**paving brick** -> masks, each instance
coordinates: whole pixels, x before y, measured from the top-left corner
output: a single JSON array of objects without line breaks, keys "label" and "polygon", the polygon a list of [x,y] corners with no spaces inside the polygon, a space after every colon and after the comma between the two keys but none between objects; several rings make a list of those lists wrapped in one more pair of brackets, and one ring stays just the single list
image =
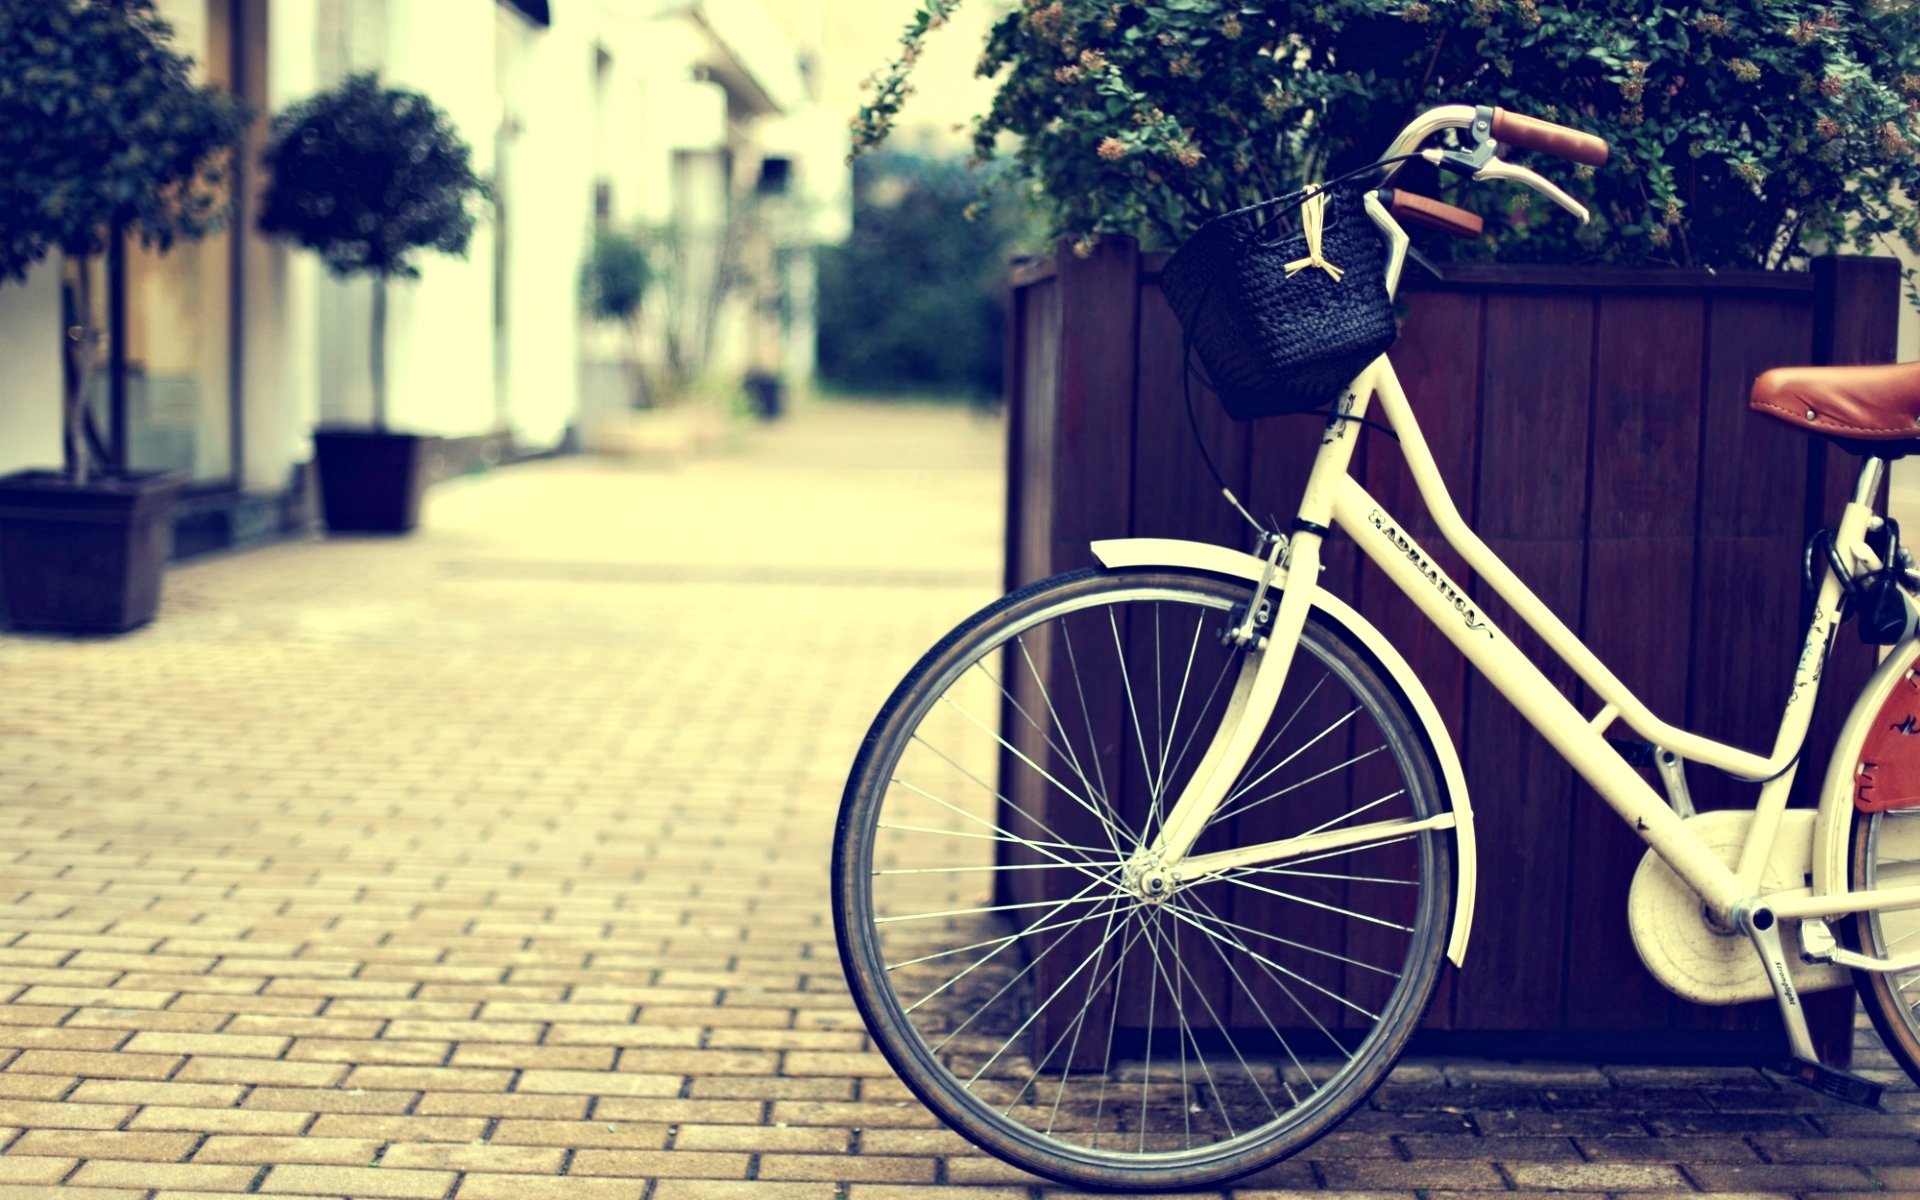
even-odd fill
[{"label": "paving brick", "polygon": [[88,1130],[35,1129],[27,1131],[8,1147],[7,1155],[33,1155],[82,1159],[103,1158],[156,1162],[176,1162],[184,1159],[200,1140],[196,1134],[153,1132],[119,1132]]},{"label": "paving brick", "polygon": [[653,1097],[674,1096],[681,1090],[682,1077],[678,1075],[664,1075],[554,1070],[529,1070],[521,1074],[517,1089],[522,1093],[566,1093],[605,1096]]},{"label": "paving brick", "polygon": [[168,1130],[272,1136],[298,1134],[314,1120],[311,1113],[300,1111],[280,1111],[159,1106],[150,1106],[139,1109],[126,1126],[134,1130]]},{"label": "paving brick", "polygon": [[0,1098],[23,1100],[53,1100],[72,1091],[79,1081],[70,1075],[24,1075],[10,1071],[0,1076]]},{"label": "paving brick", "polygon": [[[514,1117],[538,1119],[577,1119],[586,1116],[589,1102],[587,1097],[579,1095],[537,1095],[523,1093],[512,1094],[468,1093],[429,1093],[421,1097],[412,1111],[425,1116],[455,1116]],[[404,1093],[383,1093],[387,1095],[404,1095]]]},{"label": "paving brick", "polygon": [[315,1136],[217,1136],[208,1138],[193,1155],[193,1162],[272,1165],[279,1164],[324,1164],[350,1166],[364,1166],[376,1155],[382,1143],[377,1139]]},{"label": "paving brick", "polygon": [[177,1001],[175,1006],[167,1010],[148,1010],[85,1008],[75,1011],[62,1027],[70,1030],[93,1029],[112,1031],[123,1039],[136,1031],[146,1030],[191,1033],[210,1033],[223,1027],[229,1019],[230,1011],[196,1011],[185,1008]]},{"label": "paving brick", "polygon": [[836,1184],[793,1183],[755,1181],[751,1183],[677,1179],[661,1179],[651,1194],[652,1200],[731,1200],[734,1196],[746,1200],[837,1200],[841,1192]]},{"label": "paving brick", "polygon": [[[858,1131],[860,1153],[883,1155],[923,1155],[927,1156],[964,1155],[978,1153],[970,1143],[948,1129],[897,1129],[877,1128]],[[835,1127],[812,1129],[808,1127],[792,1127],[800,1132],[811,1132],[837,1138],[849,1132]],[[1392,1144],[1387,1143],[1390,1154]],[[1386,1139],[1375,1139],[1384,1143]]]},{"label": "paving brick", "polygon": [[388,1148],[381,1160],[381,1168],[443,1169],[464,1172],[553,1175],[559,1172],[566,1158],[566,1150],[558,1147],[539,1147],[490,1143],[482,1145],[427,1142],[395,1145]]},{"label": "paving brick", "polygon": [[15,1184],[58,1184],[72,1172],[80,1161],[75,1157],[48,1157],[9,1153],[0,1157],[0,1182]]},{"label": "paving brick", "polygon": [[397,1114],[406,1112],[422,1099],[412,1092],[298,1088],[257,1087],[247,1093],[243,1108],[314,1113]]},{"label": "paving brick", "polygon": [[538,1022],[482,1021],[397,1018],[391,1021],[385,1032],[386,1038],[466,1043],[485,1042],[516,1042],[533,1043],[539,1041],[543,1026]]},{"label": "paving brick", "polygon": [[1416,1163],[1400,1163],[1369,1160],[1315,1161],[1326,1187],[1337,1190],[1392,1189],[1468,1189],[1505,1190],[1506,1182],[1489,1161],[1427,1161]]},{"label": "paving brick", "polygon": [[291,1043],[291,1039],[283,1036],[154,1032],[137,1032],[123,1048],[126,1052],[142,1052],[229,1057],[254,1057],[275,1058],[282,1054]]},{"label": "paving brick", "polygon": [[71,1093],[70,1099],[83,1103],[112,1104],[151,1104],[188,1107],[230,1108],[242,1095],[244,1088],[233,1084],[202,1082],[158,1082],[91,1079],[79,1084]]},{"label": "paving brick", "polygon": [[26,1050],[7,1068],[11,1072],[85,1077],[91,1079],[152,1080],[166,1079],[185,1061],[180,1056],[166,1055],[39,1050]]},{"label": "paving brick", "polygon": [[932,1158],[912,1157],[823,1155],[768,1153],[761,1156],[759,1163],[759,1177],[765,1179],[792,1180],[855,1181],[909,1183],[932,1183],[936,1176],[938,1163]]},{"label": "paving brick", "polygon": [[470,1174],[463,1178],[455,1200],[640,1200],[647,1193],[649,1184],[642,1180],[591,1179],[572,1176],[533,1180],[523,1175],[496,1175]]},{"label": "paving brick", "polygon": [[12,1127],[85,1129],[115,1129],[136,1111],[131,1105],[109,1105],[18,1100],[0,1100],[0,1124]]},{"label": "paving brick", "polygon": [[171,1164],[91,1161],[82,1165],[70,1180],[73,1185],[138,1188],[168,1188],[217,1192],[246,1192],[258,1172],[256,1167],[177,1163]]},{"label": "paving brick", "polygon": [[[849,1149],[850,1133],[845,1129],[801,1126],[777,1127],[757,1125],[713,1125],[689,1124],[680,1126],[674,1138],[676,1150],[717,1150],[812,1152],[842,1155]],[[901,1149],[893,1153],[917,1153],[921,1151]]]},{"label": "paving brick", "polygon": [[1767,1161],[1796,1164],[1821,1163],[1862,1164],[1920,1164],[1920,1137],[1867,1137],[1845,1137],[1784,1139],[1771,1137],[1753,1139],[1753,1145]]},{"label": "paving brick", "polygon": [[291,1061],[378,1065],[439,1065],[444,1063],[452,1049],[449,1043],[396,1040],[341,1040],[318,1038],[302,1038],[293,1043],[285,1056]]},{"label": "paving brick", "polygon": [[262,1194],[341,1195],[389,1200],[438,1200],[450,1190],[456,1179],[455,1173],[444,1171],[417,1171],[381,1168],[300,1165],[271,1167],[259,1190]]},{"label": "paving brick", "polygon": [[915,1101],[870,1104],[866,1103],[779,1100],[771,1105],[771,1119],[777,1124],[848,1126],[854,1128],[936,1128],[941,1124],[924,1106]]},{"label": "paving brick", "polygon": [[173,1077],[180,1082],[232,1083],[296,1087],[326,1087],[339,1083],[348,1076],[350,1068],[343,1064],[319,1062],[299,1062],[254,1058],[226,1058],[195,1055]]},{"label": "paving brick", "polygon": [[593,1176],[611,1175],[652,1178],[668,1177],[685,1178],[745,1179],[750,1159],[746,1154],[708,1152],[644,1151],[585,1149],[575,1153],[570,1170],[572,1175]]},{"label": "paving brick", "polygon": [[693,1082],[691,1093],[695,1098],[712,1099],[755,1098],[772,1099],[851,1100],[854,1095],[854,1080],[841,1078],[798,1079],[794,1078],[698,1077]]},{"label": "paving brick", "polygon": [[304,1039],[367,1040],[379,1036],[386,1022],[370,1018],[349,1019],[330,1016],[316,1017],[242,1013],[232,1017],[223,1027],[223,1031],[238,1034],[261,1034],[287,1036]]},{"label": "paving brick", "polygon": [[369,1138],[384,1142],[438,1141],[470,1142],[485,1136],[488,1120],[481,1117],[438,1117],[341,1114],[323,1114],[314,1119],[309,1133],[317,1137]]},{"label": "paving brick", "polygon": [[346,1076],[344,1087],[371,1090],[431,1090],[441,1092],[503,1092],[512,1079],[511,1071],[494,1070],[416,1067],[356,1066]]},{"label": "paving brick", "polygon": [[1698,1187],[1707,1191],[1781,1191],[1800,1192],[1854,1190],[1870,1185],[1872,1179],[1866,1168],[1852,1165],[1726,1164],[1688,1164],[1687,1173]]},{"label": "paving brick", "polygon": [[457,1067],[501,1067],[513,1069],[551,1069],[605,1071],[614,1068],[615,1051],[608,1047],[528,1045],[507,1043],[477,1043],[459,1046],[453,1053],[449,1065]]}]

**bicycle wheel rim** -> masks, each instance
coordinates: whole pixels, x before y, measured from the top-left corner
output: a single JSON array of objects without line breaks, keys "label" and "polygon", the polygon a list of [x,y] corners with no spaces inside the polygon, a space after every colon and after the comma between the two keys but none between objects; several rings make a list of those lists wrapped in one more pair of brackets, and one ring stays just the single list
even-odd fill
[{"label": "bicycle wheel rim", "polygon": [[[1061,792],[1062,776],[1085,788],[1084,800],[1107,792],[1106,776],[1157,777],[1159,798],[1170,803],[1184,764],[1206,744],[1176,718],[1192,713],[1192,726],[1210,728],[1224,691],[1219,675],[1189,687],[1204,643],[1251,589],[1211,578],[1156,572],[1101,576],[1095,572],[1029,589],[961,627],[907,678],[876,724],[850,782],[837,843],[835,915],[850,982],[877,1042],[909,1085],[956,1129],[998,1155],[1060,1180],[1128,1188],[1218,1182],[1284,1157],[1358,1104],[1382,1077],[1429,1001],[1444,935],[1451,880],[1444,839],[1428,833],[1249,875],[1203,881],[1158,907],[1103,900],[1124,844],[1143,840],[1117,808],[1101,829],[1105,867],[1049,861],[1100,850],[1099,844],[1052,832],[1016,840],[1037,862],[994,864],[992,879],[1004,884],[1016,870],[1075,881],[1066,894],[1013,902],[1007,911],[1039,915],[1012,930],[956,928],[949,951],[1004,961],[936,974],[916,992],[898,973],[944,956],[887,951],[880,927],[904,914],[875,899],[888,871],[874,848],[891,801],[904,794],[933,811],[901,776],[901,760],[958,680],[979,670],[1020,721],[1040,735],[1052,772],[994,734],[1018,774]],[[1278,808],[1318,814],[1333,827],[1344,817],[1430,816],[1444,802],[1420,731],[1405,717],[1403,701],[1363,657],[1317,624],[1310,627],[1269,730],[1331,711],[1335,719],[1301,726],[1292,742],[1267,741],[1222,809],[1221,836],[1245,837]],[[1140,753],[1131,766],[1099,764],[1091,717],[1077,737],[1063,696],[1023,704],[982,663],[994,657],[1030,672],[1045,697],[1029,640],[1055,621],[1105,613],[1112,663],[1131,706],[1121,723]],[[1364,959],[1350,945],[1314,946],[1315,919],[1351,902],[1325,898],[1329,885],[1351,891],[1394,885],[1406,918],[1366,927],[1373,944]],[[1367,725],[1379,740],[1357,757],[1388,762],[1400,787],[1359,803],[1350,798],[1327,820],[1325,799],[1303,804],[1300,787],[1367,771],[1351,762]],[[1149,636],[1131,623],[1152,611],[1152,639],[1190,667],[1180,691],[1127,676],[1129,652]],[[965,989],[997,1022],[953,1003],[947,1013],[922,1020],[939,989]],[[1074,937],[1098,931],[1097,949],[1071,948],[1048,980],[1021,984]],[[1400,880],[1342,869],[1373,856],[1397,855]],[[1085,638],[1075,649],[1071,632],[1055,636],[1049,654],[1075,662],[1097,651]],[[1306,912],[1273,930],[1262,919],[1237,920],[1248,908]],[[1359,976],[1372,988],[1363,1003],[1349,1003],[1337,975]],[[986,919],[964,909],[928,909],[921,915],[951,923]],[[1377,919],[1361,911],[1334,912],[1333,926]],[[1035,1029],[1053,1001],[1069,997],[1047,1029]],[[956,841],[993,843],[971,822]],[[1091,915],[1066,914],[1057,902],[1083,903]],[[1004,1001],[1007,987],[1025,988],[1025,1004]],[[1321,757],[1289,757],[1296,742]],[[983,1046],[961,1040],[991,1027]],[[1195,962],[1213,974],[1205,983],[1191,972]],[[1151,691],[1162,707],[1156,713],[1140,697]],[[1099,1070],[1075,1068],[1075,1060],[1099,1060]]]},{"label": "bicycle wheel rim", "polygon": [[[1898,809],[1880,813],[1854,813],[1853,886],[1855,892],[1920,884],[1920,809]],[[1915,1082],[1920,1082],[1920,970],[1897,973],[1857,972],[1862,998],[1884,1042]],[[1872,957],[1890,957],[1920,950],[1920,909],[1862,911],[1855,924],[1860,949]]]}]

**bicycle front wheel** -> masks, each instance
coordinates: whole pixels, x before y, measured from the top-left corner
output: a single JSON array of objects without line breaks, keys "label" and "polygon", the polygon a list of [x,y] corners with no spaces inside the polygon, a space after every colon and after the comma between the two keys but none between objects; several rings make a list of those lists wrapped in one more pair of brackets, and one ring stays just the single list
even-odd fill
[{"label": "bicycle front wheel", "polygon": [[[1163,569],[1072,573],[1018,591],[977,614],[924,656],[880,712],[852,768],[836,832],[832,900],[843,967],[874,1041],[906,1083],[948,1125],[1003,1160],[1069,1184],[1144,1190],[1215,1184],[1261,1168],[1307,1145],[1359,1103],[1385,1076],[1429,1004],[1445,946],[1453,885],[1450,836],[1443,830],[1388,836],[1280,862],[1228,869],[1151,893],[1126,861],[1154,838],[1217,730],[1246,653],[1220,636],[1250,599],[1251,585],[1197,573]],[[1443,812],[1448,802],[1422,729],[1378,662],[1315,613],[1254,755],[1193,850],[1198,853]]]}]

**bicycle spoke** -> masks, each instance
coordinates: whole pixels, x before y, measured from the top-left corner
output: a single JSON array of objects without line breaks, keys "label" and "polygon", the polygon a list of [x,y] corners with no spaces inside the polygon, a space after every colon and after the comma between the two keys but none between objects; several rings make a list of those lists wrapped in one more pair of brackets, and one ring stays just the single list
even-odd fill
[{"label": "bicycle spoke", "polygon": [[[1247,955],[1270,983],[1286,997],[1330,1044],[1350,1059],[1351,1055],[1308,1005],[1301,1000],[1284,978],[1252,951],[1248,949]],[[1182,900],[1196,904],[1205,911],[1205,920],[1222,921],[1203,897],[1191,892],[1183,893]],[[1305,1066],[1293,1052],[1290,1043],[1282,1042],[1289,1058],[1302,1073],[1303,1078],[1312,1078]],[[1198,919],[1193,910],[1182,905],[1182,909],[1188,916]]]},{"label": "bicycle spoke", "polygon": [[1090,758],[1093,764],[1098,793],[1104,797],[1109,795],[1098,748],[1101,743],[1094,732],[1091,714],[1087,701],[1076,655],[1074,651],[1069,625],[1063,620],[1059,625],[1059,630],[1068,661],[1089,738]]},{"label": "bicycle spoke", "polygon": [[[1340,953],[1307,944],[1214,915],[1209,908],[1207,919],[1225,928],[1259,937],[1305,952],[1336,960],[1342,963],[1394,978],[1398,978],[1397,973]],[[1192,891],[1186,891],[1180,895],[1193,896]]]},{"label": "bicycle spoke", "polygon": [[1210,879],[1228,882],[1268,895],[1302,904],[1403,932],[1411,932],[1413,928],[1363,913],[1249,882],[1244,876],[1222,876],[1211,876]]},{"label": "bicycle spoke", "polygon": [[954,830],[947,830],[885,822],[878,822],[876,828],[884,830],[891,830],[926,834],[936,836],[982,840],[1010,844],[1015,844],[1037,849],[1042,848],[1073,850],[1088,854],[1100,854],[1106,851],[1090,847],[1064,842],[1045,843],[1024,839],[1011,835],[999,837]]},{"label": "bicycle spoke", "polygon": [[[1124,841],[1129,835],[1117,831],[1113,822],[1089,799],[1078,794],[1056,778],[1003,736],[990,729],[948,697],[943,697],[943,702],[980,730],[990,736],[1003,748],[1018,758],[1049,784],[1076,803],[1102,825],[1110,840],[1119,837]],[[1116,841],[1115,852],[1117,856],[1121,854]]]},{"label": "bicycle spoke", "polygon": [[[1116,618],[1109,609],[1108,618],[1114,645],[1117,663],[1121,678],[1121,687],[1126,699],[1137,746],[1139,750],[1144,778],[1151,779],[1153,772],[1147,756],[1146,741],[1141,729],[1140,719],[1134,691],[1126,663],[1126,657]],[[1134,846],[1136,850],[1146,842],[1144,837]]]},{"label": "bicycle spoke", "polygon": [[[1384,745],[1355,756],[1277,791],[1224,813],[1217,813],[1215,819],[1222,820],[1241,815],[1270,801],[1308,786],[1329,775],[1352,766],[1387,749]],[[1316,832],[1356,814],[1361,809],[1346,814],[1308,832]],[[1402,790],[1372,803],[1378,804],[1405,792]],[[1227,807],[1223,801],[1222,808]]]},{"label": "bicycle spoke", "polygon": [[[915,794],[942,806],[969,820],[1013,839],[1026,848],[1034,850],[1055,861],[1072,864],[1073,861],[1044,848],[1050,843],[1040,843],[1021,838],[1010,831],[896,776],[892,779],[893,783]],[[1012,801],[996,790],[989,787],[954,763],[955,767],[990,793],[1005,807],[1013,807]],[[1044,832],[1055,839],[1055,844],[1064,844],[1066,840],[1043,821],[1022,811],[1025,816]],[[915,738],[915,741],[944,758],[937,749]],[[1096,865],[1091,859],[1082,860],[1082,866]]]},{"label": "bicycle spoke", "polygon": [[1003,946],[1031,935],[1079,925],[1091,919],[1098,919],[1096,915],[1075,917],[1060,924],[1032,926],[1014,933],[995,938],[986,939],[966,945],[932,953],[894,963],[884,964],[889,972],[990,946]]}]

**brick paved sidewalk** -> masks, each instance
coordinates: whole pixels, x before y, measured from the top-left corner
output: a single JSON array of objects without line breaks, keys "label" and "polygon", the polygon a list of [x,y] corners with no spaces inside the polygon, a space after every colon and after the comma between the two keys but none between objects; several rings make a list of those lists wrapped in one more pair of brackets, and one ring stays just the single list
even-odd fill
[{"label": "brick paved sidewalk", "polygon": [[[582,460],[534,464],[438,488],[419,537],[293,544],[175,570],[160,623],[126,639],[0,641],[0,820],[8,834],[0,906],[0,1197],[50,1190],[74,1197],[258,1193],[384,1197],[897,1200],[954,1193],[996,1200],[1063,1194],[1000,1166],[937,1127],[869,1051],[840,981],[825,904],[825,856],[842,773],[865,723],[903,667],[942,630],[997,591],[1000,431],[961,412],[812,408],[733,453],[666,473]],[[1879,1115],[1848,1109],[1748,1070],[1669,1070],[1414,1061],[1337,1133],[1234,1194],[1425,1197],[1502,1192],[1920,1195],[1920,1095],[1903,1088]]]}]

